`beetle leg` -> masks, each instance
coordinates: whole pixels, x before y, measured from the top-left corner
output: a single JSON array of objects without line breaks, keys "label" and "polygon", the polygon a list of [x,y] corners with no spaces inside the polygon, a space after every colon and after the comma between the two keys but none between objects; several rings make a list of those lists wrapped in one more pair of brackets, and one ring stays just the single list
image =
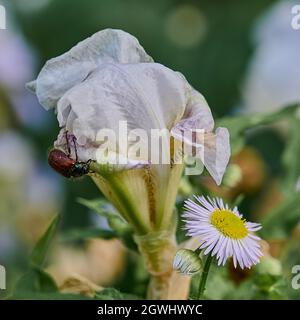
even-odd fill
[{"label": "beetle leg", "polygon": [[68,154],[67,153],[68,157],[71,155],[71,150],[68,136],[68,132],[67,129],[65,133],[66,141],[67,148]]},{"label": "beetle leg", "polygon": [[94,172],[90,171],[90,166],[91,162],[93,162],[92,158],[91,160],[90,158],[86,163],[88,171],[88,172],[92,172],[92,173]]}]

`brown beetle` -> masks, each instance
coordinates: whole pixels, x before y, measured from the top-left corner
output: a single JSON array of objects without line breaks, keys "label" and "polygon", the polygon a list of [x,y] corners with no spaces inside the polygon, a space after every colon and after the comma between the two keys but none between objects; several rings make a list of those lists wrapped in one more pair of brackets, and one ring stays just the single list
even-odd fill
[{"label": "brown beetle", "polygon": [[90,164],[92,160],[85,162],[78,161],[77,151],[76,144],[76,139],[77,138],[73,137],[73,141],[75,150],[76,160],[72,159],[70,156],[71,152],[69,142],[68,134],[66,131],[66,138],[68,150],[68,154],[59,149],[55,149],[51,150],[48,156],[48,163],[55,171],[68,178],[75,177],[80,177],[87,174],[90,170],[89,171]]}]

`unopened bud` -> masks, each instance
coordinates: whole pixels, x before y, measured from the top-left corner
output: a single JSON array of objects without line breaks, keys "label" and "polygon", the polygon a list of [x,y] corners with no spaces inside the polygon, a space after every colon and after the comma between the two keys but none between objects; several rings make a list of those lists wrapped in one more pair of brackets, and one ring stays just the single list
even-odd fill
[{"label": "unopened bud", "polygon": [[187,275],[194,275],[202,271],[202,262],[200,258],[194,251],[187,249],[180,249],[176,254],[173,263],[173,268],[180,273]]}]

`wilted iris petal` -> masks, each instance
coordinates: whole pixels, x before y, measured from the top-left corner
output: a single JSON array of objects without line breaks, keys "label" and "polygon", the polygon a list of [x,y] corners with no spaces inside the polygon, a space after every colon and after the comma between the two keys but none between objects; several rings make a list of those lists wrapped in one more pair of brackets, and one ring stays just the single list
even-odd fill
[{"label": "wilted iris petal", "polygon": [[28,84],[28,88],[35,91],[41,104],[47,109],[54,108],[59,99],[70,89],[84,80],[90,73],[103,64],[114,62],[127,63],[152,62],[152,58],[146,54],[144,50],[139,44],[137,39],[127,33],[120,30],[114,30],[109,29],[96,33],[91,37],[79,43],[68,52],[58,57],[48,61],[40,73],[37,80]]},{"label": "wilted iris petal", "polygon": [[[205,129],[201,132],[197,134],[198,136],[196,141],[191,140],[192,134],[188,134],[189,131],[193,132],[195,127],[190,126],[192,122],[189,119],[185,121],[182,121],[172,129],[172,133],[174,137],[181,140],[187,144],[197,149],[201,149],[197,153],[200,157],[201,160],[217,184],[221,184],[222,178],[226,169],[230,156],[230,151],[229,134],[227,128],[218,128],[215,134],[210,132],[206,132]],[[195,122],[201,123],[201,115],[196,116]],[[205,126],[205,123],[202,125]]]}]

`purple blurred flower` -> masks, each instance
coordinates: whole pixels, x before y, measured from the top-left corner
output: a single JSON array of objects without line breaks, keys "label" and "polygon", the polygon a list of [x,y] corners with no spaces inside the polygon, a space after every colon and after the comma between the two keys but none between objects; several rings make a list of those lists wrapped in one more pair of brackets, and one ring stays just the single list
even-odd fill
[{"label": "purple blurred flower", "polygon": [[32,127],[39,127],[44,126],[47,118],[40,108],[36,100],[29,94],[25,88],[25,83],[29,81],[33,76],[35,64],[35,56],[31,48],[27,45],[25,41],[19,34],[7,31],[0,33],[0,87],[3,87],[20,121],[26,125]]},{"label": "purple blurred flower", "polygon": [[243,91],[245,107],[247,112],[254,112],[271,111],[289,104],[300,102],[300,33],[293,29],[291,25],[291,8],[296,4],[300,4],[296,1],[280,1],[273,6],[270,10],[259,19],[256,25],[254,36],[255,37],[256,51],[250,64]]}]

